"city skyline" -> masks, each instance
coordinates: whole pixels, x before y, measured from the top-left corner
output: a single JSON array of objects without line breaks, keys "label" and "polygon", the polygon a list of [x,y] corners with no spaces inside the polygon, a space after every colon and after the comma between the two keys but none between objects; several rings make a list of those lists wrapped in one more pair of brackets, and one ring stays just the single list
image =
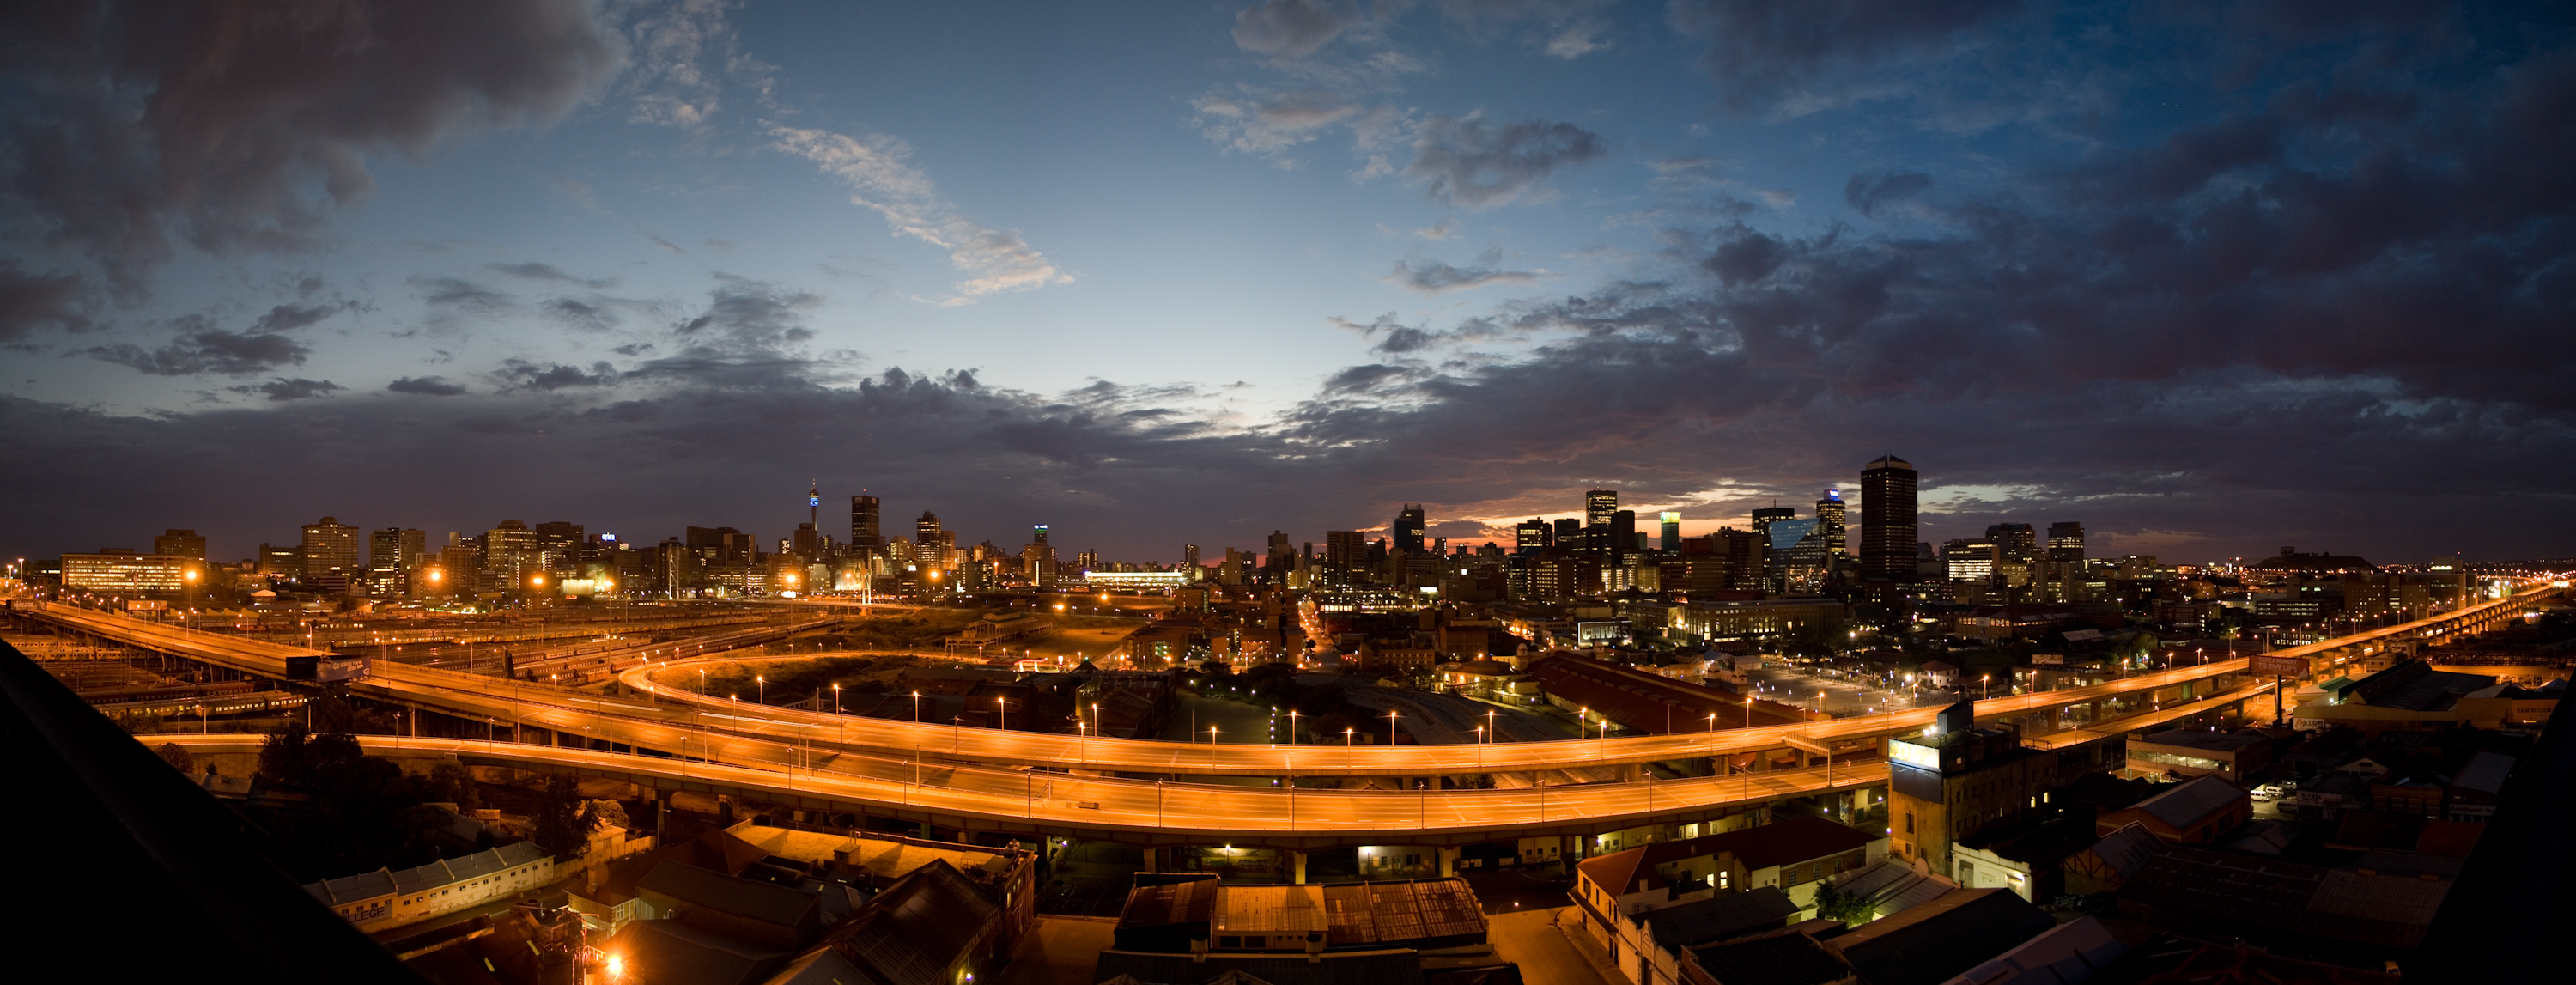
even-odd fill
[{"label": "city skyline", "polygon": [[[167,526],[246,546],[322,516],[467,532],[515,515],[653,532],[712,522],[790,531],[809,484],[996,534],[1040,523],[1108,558],[1169,559],[1181,543],[1258,549],[1268,531],[1369,528],[1420,502],[1432,537],[1510,543],[1512,525],[1616,487],[1642,516],[1676,510],[1691,537],[1836,487],[1860,509],[1855,466],[1889,453],[1922,469],[1919,542],[1974,538],[1995,523],[2082,519],[2097,550],[2189,560],[2266,556],[2282,543],[2400,563],[2576,556],[2571,310],[2571,15],[2544,4],[2361,10],[2331,20],[2262,7],[1948,5],[1887,18],[1860,6],[1701,2],[1366,5],[1282,0],[1181,10],[576,3],[513,4],[466,32],[370,12],[324,27],[251,19],[237,33],[105,6],[9,14],[0,225],[0,454],[12,467],[0,554],[35,556],[141,544]],[[242,58],[277,69],[255,80],[210,69]],[[339,44],[372,28],[386,51]]]}]

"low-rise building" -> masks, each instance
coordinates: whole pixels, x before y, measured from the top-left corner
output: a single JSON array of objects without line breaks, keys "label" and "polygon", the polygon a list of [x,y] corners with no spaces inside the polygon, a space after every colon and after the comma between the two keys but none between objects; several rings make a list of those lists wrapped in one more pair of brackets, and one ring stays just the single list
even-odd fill
[{"label": "low-rise building", "polygon": [[1870,985],[1936,985],[2008,952],[2056,926],[2049,914],[2003,888],[1962,889],[1933,901],[1858,927],[1829,941]]},{"label": "low-rise building", "polygon": [[2104,835],[2132,823],[2142,824],[2146,831],[2165,842],[2181,844],[2208,844],[2251,819],[2251,801],[2245,790],[2214,776],[2202,776],[2179,784],[2131,806],[2097,815],[2097,830]]},{"label": "low-rise building", "polygon": [[546,885],[557,877],[557,861],[531,843],[522,842],[399,871],[388,869],[306,885],[305,890],[362,931],[373,932],[390,929],[448,914]]},{"label": "low-rise building", "polygon": [[1202,983],[1246,975],[1264,982],[1374,982],[1389,985],[1428,985],[1433,979],[1517,982],[1518,968],[1495,957],[1482,908],[1463,879],[1449,878],[1332,884],[1228,885],[1205,875],[1143,885],[1131,890],[1113,933],[1112,946],[1099,954],[1093,977],[1100,982]]},{"label": "low-rise building", "polygon": [[2129,740],[2126,746],[2127,769],[2140,774],[2165,774],[2186,778],[2212,775],[2242,785],[2271,764],[2271,738],[2257,731],[2219,732],[2202,729],[2172,729]]},{"label": "low-rise building", "polygon": [[1640,915],[1666,908],[1765,889],[1779,890],[1799,910],[1811,909],[1817,886],[1834,876],[1859,869],[1886,856],[1887,838],[1811,816],[1685,840],[1648,845],[1587,859],[1578,865],[1576,883],[1571,891],[1584,929],[1638,985],[1646,985],[1643,965],[1658,950],[1646,937]]}]

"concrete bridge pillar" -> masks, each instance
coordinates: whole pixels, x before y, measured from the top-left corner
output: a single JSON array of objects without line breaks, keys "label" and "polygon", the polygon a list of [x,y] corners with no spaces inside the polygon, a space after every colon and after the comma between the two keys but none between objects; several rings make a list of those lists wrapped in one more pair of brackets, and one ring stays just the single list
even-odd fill
[{"label": "concrete bridge pillar", "polygon": [[1307,864],[1308,860],[1307,853],[1301,850],[1286,850],[1292,877],[1291,882],[1297,884],[1306,883]]},{"label": "concrete bridge pillar", "polygon": [[[1438,875],[1442,877],[1450,877],[1456,875],[1456,865],[1460,852],[1459,848],[1452,846],[1442,846],[1436,848],[1438,864]],[[1302,871],[1302,861],[1300,867]]]}]

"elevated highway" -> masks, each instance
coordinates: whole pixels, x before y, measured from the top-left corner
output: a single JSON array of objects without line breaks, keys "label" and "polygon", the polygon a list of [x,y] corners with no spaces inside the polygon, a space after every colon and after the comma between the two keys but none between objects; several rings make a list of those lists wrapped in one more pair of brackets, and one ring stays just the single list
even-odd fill
[{"label": "elevated highway", "polygon": [[[621,676],[645,697],[603,695],[397,663],[349,684],[354,694],[487,724],[490,740],[363,736],[369,748],[427,749],[494,764],[617,776],[657,790],[701,789],[817,810],[853,811],[961,828],[1180,844],[1212,839],[1299,848],[1352,843],[1402,830],[1404,843],[1441,844],[1541,835],[1598,833],[1644,823],[1713,818],[1778,799],[1881,784],[1883,738],[1929,726],[1934,709],[1781,726],[1653,736],[1465,745],[1384,746],[1195,744],[1019,732],[854,717],[735,702],[660,688],[637,666]],[[2274,681],[2251,679],[2243,659],[2152,672],[2093,686],[1980,701],[1979,719],[2024,722],[2043,716],[2057,727],[2027,731],[2033,745],[2061,746],[2174,721],[2261,697]],[[17,604],[14,611],[44,623],[137,647],[281,678],[287,657],[327,655],[65,606]],[[2406,640],[2442,638],[2514,618],[2543,588],[2422,620],[2273,653],[2307,658],[2312,675],[2327,674]],[[1429,790],[1329,790],[1159,782],[1113,775],[1428,779]],[[1626,782],[1505,789],[1440,789],[1436,778],[1561,770],[1569,766],[1621,767]],[[1637,764],[1699,760],[1719,764],[1721,775],[1657,781]],[[505,729],[514,738],[541,727],[546,744],[498,741]],[[1753,754],[1755,771],[1726,773],[1743,754]]]},{"label": "elevated highway", "polygon": [[[396,759],[441,760],[623,781],[665,795],[678,790],[729,796],[802,810],[859,813],[974,832],[1108,840],[1131,844],[1182,845],[1221,839],[1230,846],[1311,849],[1390,843],[1447,847],[1512,838],[1593,835],[1649,824],[1713,820],[1776,800],[1883,784],[1885,767],[1875,762],[1821,768],[1736,776],[1507,790],[1385,791],[1296,790],[1113,779],[1026,770],[987,769],[827,756],[804,770],[781,763],[723,763],[500,742],[370,735],[359,738],[367,753]],[[151,736],[148,742],[175,742],[197,754],[256,754],[263,735],[237,734]]]}]

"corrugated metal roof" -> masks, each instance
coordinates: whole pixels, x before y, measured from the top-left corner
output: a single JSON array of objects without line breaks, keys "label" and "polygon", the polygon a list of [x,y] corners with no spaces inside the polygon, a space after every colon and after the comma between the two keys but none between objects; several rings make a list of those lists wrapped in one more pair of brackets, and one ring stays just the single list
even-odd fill
[{"label": "corrugated metal roof", "polygon": [[2499,793],[2516,762],[2516,757],[2481,751],[2475,754],[2462,768],[2451,786],[2493,795]]},{"label": "corrugated metal roof", "polygon": [[1281,935],[1302,934],[1326,929],[1326,911],[1323,887],[1319,885],[1226,886],[1220,894],[1213,927],[1220,933]]},{"label": "corrugated metal roof", "polygon": [[2227,781],[2213,776],[2201,776],[2177,785],[2172,789],[2141,802],[2136,807],[2176,828],[2185,828],[2236,801],[2247,797],[2246,792]]},{"label": "corrugated metal roof", "polygon": [[307,891],[324,902],[336,905],[392,894],[411,895],[489,876],[545,859],[545,853],[530,842],[519,842],[510,845],[398,871],[384,869],[307,885]]},{"label": "corrugated metal roof", "polygon": [[2132,822],[2101,838],[2090,850],[2110,867],[2124,877],[2136,874],[2146,863],[2163,849],[2162,843],[2140,823]]}]

